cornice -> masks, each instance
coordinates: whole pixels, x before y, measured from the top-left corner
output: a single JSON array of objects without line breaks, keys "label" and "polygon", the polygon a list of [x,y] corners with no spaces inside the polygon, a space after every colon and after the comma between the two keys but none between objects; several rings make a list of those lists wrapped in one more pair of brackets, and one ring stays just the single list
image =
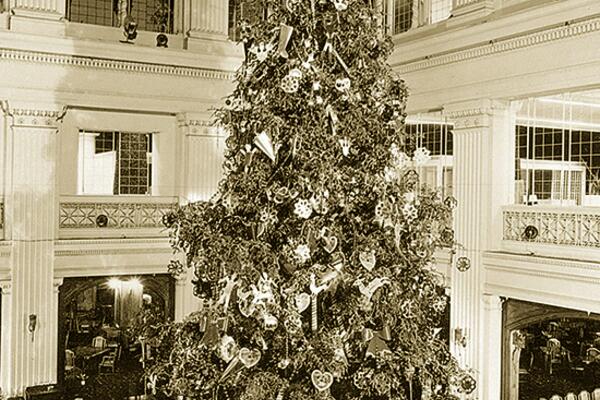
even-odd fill
[{"label": "cornice", "polygon": [[169,245],[171,241],[167,238],[158,238],[122,239],[62,239],[55,242],[57,246],[79,246],[102,245],[113,245],[118,244],[122,245],[141,244],[147,245],[162,244]]},{"label": "cornice", "polygon": [[58,127],[58,122],[63,113],[62,111],[50,110],[15,108],[10,110],[10,113],[13,117],[13,126],[18,127],[31,127],[54,128]]},{"label": "cornice", "polygon": [[133,73],[138,73],[196,78],[211,80],[233,80],[235,76],[235,72],[196,67],[180,66],[156,63],[131,61],[124,61],[113,59],[94,57],[41,52],[30,50],[18,50],[7,48],[0,48],[0,61],[18,61],[22,62],[73,66],[71,67],[121,71]]},{"label": "cornice", "polygon": [[[493,268],[503,268],[507,265],[517,265],[520,267],[510,267],[514,271],[521,271],[524,265],[530,264],[541,266],[557,266],[562,268],[577,269],[597,273],[600,271],[600,264],[593,261],[587,261],[567,259],[551,257],[546,257],[500,252],[485,252],[483,256],[484,264]],[[556,276],[556,272],[540,271],[535,271],[541,276]],[[591,278],[599,281],[600,278]],[[571,277],[572,274],[565,274]]]},{"label": "cornice", "polygon": [[124,248],[116,249],[104,248],[100,249],[96,248],[82,248],[80,249],[73,249],[55,250],[55,256],[59,257],[97,255],[121,255],[144,254],[172,254],[172,248],[138,248],[122,249]]},{"label": "cornice", "polygon": [[394,65],[394,70],[400,74],[404,74],[433,67],[470,60],[487,56],[526,48],[564,39],[570,38],[594,32],[600,31],[600,17],[595,15],[571,24],[551,27],[538,31],[526,33],[518,36],[501,38],[485,43],[462,49],[441,53],[431,55],[421,59],[408,60]]}]

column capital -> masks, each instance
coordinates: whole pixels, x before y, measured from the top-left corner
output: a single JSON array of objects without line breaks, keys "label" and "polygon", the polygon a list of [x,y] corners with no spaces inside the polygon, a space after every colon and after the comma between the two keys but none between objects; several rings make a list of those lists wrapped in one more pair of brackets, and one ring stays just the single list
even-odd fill
[{"label": "column capital", "polygon": [[453,0],[452,15],[455,19],[458,18],[458,21],[463,21],[466,19],[472,19],[486,15],[492,12],[495,9],[494,0]]},{"label": "column capital", "polygon": [[215,126],[210,120],[210,117],[204,114],[192,113],[181,113],[177,115],[177,123],[184,135],[189,136],[218,137],[224,137],[224,131]]},{"label": "column capital", "polygon": [[8,280],[2,280],[4,281],[0,281],[0,287],[2,296],[3,295],[7,295],[11,294],[12,290],[12,281]]},{"label": "column capital", "polygon": [[57,104],[39,104],[12,102],[4,102],[1,107],[7,115],[12,117],[12,127],[27,128],[37,128],[56,129],[59,123],[66,112],[66,108]]},{"label": "column capital", "polygon": [[475,100],[444,105],[443,114],[450,122],[453,122],[456,129],[465,129],[487,127],[491,125],[491,118],[497,111],[506,111],[511,105],[510,101],[486,99]]},{"label": "column capital", "polygon": [[63,284],[64,278],[60,277],[62,278],[54,278],[53,281],[53,293],[58,294],[60,289],[60,286]]}]

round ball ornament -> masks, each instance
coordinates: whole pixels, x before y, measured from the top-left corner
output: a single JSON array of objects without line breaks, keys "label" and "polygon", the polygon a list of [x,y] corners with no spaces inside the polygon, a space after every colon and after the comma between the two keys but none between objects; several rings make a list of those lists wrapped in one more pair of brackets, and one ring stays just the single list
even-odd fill
[{"label": "round ball ornament", "polygon": [[477,387],[477,383],[475,379],[470,375],[465,373],[461,377],[459,383],[460,383],[459,387],[459,391],[466,394],[471,394]]},{"label": "round ball ornament", "polygon": [[444,202],[445,206],[451,209],[455,209],[457,207],[458,203],[458,201],[453,196],[449,196],[445,198]]},{"label": "round ball ornament", "polygon": [[297,92],[299,88],[300,84],[300,82],[298,78],[290,75],[286,75],[282,80],[281,83],[281,87],[283,91],[289,94],[292,94]]},{"label": "round ball ornament", "polygon": [[471,262],[469,258],[462,256],[457,259],[456,264],[456,268],[461,272],[465,272],[470,269],[471,265]]}]

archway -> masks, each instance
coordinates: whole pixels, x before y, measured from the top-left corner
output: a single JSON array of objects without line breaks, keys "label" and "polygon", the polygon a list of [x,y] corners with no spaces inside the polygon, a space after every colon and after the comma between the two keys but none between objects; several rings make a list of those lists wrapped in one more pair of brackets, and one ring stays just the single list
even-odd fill
[{"label": "archway", "polygon": [[[67,391],[71,388],[84,390],[79,385],[87,380],[85,390],[89,391],[93,385],[108,379],[115,379],[116,382],[104,383],[108,390],[128,394],[132,390],[126,386],[137,385],[133,380],[119,374],[98,374],[100,366],[106,355],[118,354],[119,358],[114,364],[118,373],[119,365],[125,370],[130,370],[129,365],[140,368],[138,364],[140,348],[133,331],[141,313],[151,311],[163,318],[173,319],[174,315],[175,285],[173,277],[168,274],[151,275],[86,277],[65,278],[59,292],[58,331],[58,382],[66,387]],[[95,347],[92,340],[102,336],[102,343],[106,346]],[[120,378],[118,383],[115,378]]]},{"label": "archway", "polygon": [[600,358],[593,357],[594,349],[600,347],[600,315],[546,305],[509,299],[504,302],[503,311],[502,358],[502,400],[520,399],[525,400],[537,400],[541,397],[549,398],[554,394],[564,395],[569,392],[578,393],[582,390],[591,391],[600,386],[597,382],[600,375]]}]

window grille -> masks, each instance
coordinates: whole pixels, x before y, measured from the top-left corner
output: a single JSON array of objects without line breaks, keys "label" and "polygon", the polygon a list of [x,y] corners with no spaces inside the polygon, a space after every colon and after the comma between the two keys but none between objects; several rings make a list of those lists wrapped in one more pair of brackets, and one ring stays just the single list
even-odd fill
[{"label": "window grille", "polygon": [[405,127],[408,137],[414,139],[416,147],[425,147],[430,151],[431,159],[425,166],[420,169],[421,182],[432,188],[437,188],[441,189],[443,197],[452,195],[453,191],[453,136],[452,132],[453,126],[445,121],[440,112],[432,112],[432,113],[409,116]]},{"label": "window grille", "polygon": [[402,33],[407,31],[411,28],[412,24],[413,12],[413,0],[396,0],[394,10],[394,26],[393,33],[396,34]]},{"label": "window grille", "polygon": [[129,133],[119,132],[88,132],[80,131],[79,161],[79,194],[116,195],[144,195],[151,194],[152,180],[152,134]]},{"label": "window grille", "polygon": [[430,16],[430,23],[434,24],[450,17],[452,9],[452,0],[430,0],[431,2],[430,11],[431,9]]},{"label": "window grille", "polygon": [[173,20],[174,0],[130,0],[126,1],[112,0],[67,0],[67,17],[69,21],[80,23],[116,27],[120,26],[121,22],[119,16],[124,13],[119,7],[127,7],[127,13],[133,17],[138,25],[138,29],[144,31],[172,33],[173,29]]},{"label": "window grille", "polygon": [[579,205],[600,205],[600,98],[595,91],[593,95],[582,93],[527,99],[519,112],[515,130],[516,142],[516,161],[515,180],[516,202],[530,204]]}]

